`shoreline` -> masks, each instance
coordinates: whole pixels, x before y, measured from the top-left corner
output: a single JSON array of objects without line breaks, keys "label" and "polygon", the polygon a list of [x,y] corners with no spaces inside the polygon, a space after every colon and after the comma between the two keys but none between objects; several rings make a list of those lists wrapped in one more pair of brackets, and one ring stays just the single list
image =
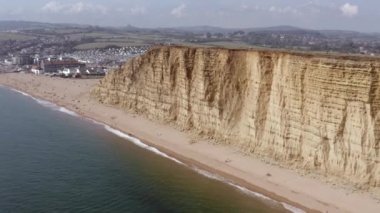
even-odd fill
[{"label": "shoreline", "polygon": [[[364,212],[375,212],[380,208],[380,204],[367,195],[353,194],[347,195],[348,191],[341,189],[335,189],[325,183],[306,177],[302,177],[293,171],[272,166],[250,157],[245,156],[230,147],[212,144],[206,141],[201,141],[194,144],[189,144],[190,136],[162,124],[158,124],[136,115],[130,114],[115,107],[106,106],[96,102],[89,97],[89,89],[98,82],[93,80],[88,86],[84,87],[82,83],[90,80],[81,80],[53,79],[45,77],[25,74],[7,74],[0,77],[0,84],[26,93],[41,100],[46,100],[75,112],[82,117],[105,125],[139,139],[144,143],[180,160],[189,167],[193,166],[219,176],[233,184],[243,187],[251,191],[256,192],[273,199],[281,204],[285,203],[308,212],[356,212],[360,210]],[[66,87],[75,87],[77,92],[59,90]],[[151,127],[158,127],[160,134],[154,134]],[[51,89],[51,85],[62,84],[56,87],[57,91]],[[307,192],[308,190],[301,188],[310,186],[310,191],[316,190],[316,192]],[[133,121],[140,122],[134,128]],[[232,162],[227,164],[226,155]],[[64,94],[57,95],[58,90]],[[271,177],[266,176],[271,173]]]},{"label": "shoreline", "polygon": [[[30,98],[42,105],[41,101],[51,104],[60,109],[53,109],[77,118],[85,120],[101,126],[107,131],[120,137],[129,142],[134,143],[134,145],[139,146],[135,142],[131,142],[132,138],[140,141],[148,147],[139,147],[152,152],[149,148],[158,149],[156,150],[162,154],[152,151],[156,154],[173,161],[205,177],[227,184],[243,193],[248,195],[256,199],[266,200],[273,204],[281,205],[285,209],[294,213],[313,212],[319,212],[319,211],[308,208],[302,205],[277,195],[273,192],[268,191],[260,187],[251,184],[235,176],[213,168],[192,159],[187,158],[182,155],[148,141],[140,139],[136,136],[132,134],[119,129],[104,122],[77,112],[67,108],[63,105],[59,105],[53,102],[46,100],[42,97],[38,97],[12,87],[0,84],[0,86]],[[114,132],[114,131],[118,131],[122,134],[126,135],[131,138],[126,138]],[[43,106],[48,108],[52,108],[52,106]]]}]

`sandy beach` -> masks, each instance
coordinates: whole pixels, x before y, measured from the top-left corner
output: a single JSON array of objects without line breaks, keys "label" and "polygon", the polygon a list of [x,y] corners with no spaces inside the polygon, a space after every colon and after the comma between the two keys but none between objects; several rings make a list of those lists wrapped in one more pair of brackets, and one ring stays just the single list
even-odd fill
[{"label": "sandy beach", "polygon": [[100,81],[96,79],[70,79],[52,78],[44,76],[36,76],[29,74],[16,74],[0,74],[0,85],[11,87],[29,94],[38,98],[50,101],[74,111],[81,115],[101,122],[134,136],[168,154],[186,163],[219,175],[251,190],[272,198],[280,202],[285,202],[309,212],[380,212],[380,202],[369,193],[351,190],[347,187],[334,186],[311,176],[302,176],[294,171],[269,164],[253,157],[245,155],[238,150],[227,146],[217,145],[205,140],[196,140],[190,135],[165,124],[155,122],[112,106],[107,106],[99,103],[90,96],[90,90]]}]

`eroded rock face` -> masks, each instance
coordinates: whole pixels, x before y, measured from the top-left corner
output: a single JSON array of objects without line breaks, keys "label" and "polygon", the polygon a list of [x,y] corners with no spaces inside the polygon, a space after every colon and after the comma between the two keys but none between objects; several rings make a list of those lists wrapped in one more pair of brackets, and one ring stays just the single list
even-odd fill
[{"label": "eroded rock face", "polygon": [[102,102],[121,106],[128,110],[143,114],[151,119],[169,122],[185,130],[194,130],[205,136],[237,146],[246,151],[265,156],[295,167],[310,170],[315,170],[346,179],[353,183],[376,187],[380,186],[379,150],[380,146],[380,61],[370,58],[327,56],[265,51],[172,47],[158,47],[151,50],[144,55],[128,62],[122,69],[109,73],[93,92]]}]

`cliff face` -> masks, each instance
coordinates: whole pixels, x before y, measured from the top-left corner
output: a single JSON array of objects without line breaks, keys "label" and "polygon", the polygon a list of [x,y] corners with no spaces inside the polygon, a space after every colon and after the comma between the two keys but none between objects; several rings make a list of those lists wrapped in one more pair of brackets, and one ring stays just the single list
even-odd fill
[{"label": "cliff face", "polygon": [[118,105],[128,110],[143,114],[151,119],[169,122],[185,130],[194,130],[203,136],[213,138],[218,141],[238,146],[245,151],[269,157],[292,166],[309,170],[316,170],[346,179],[353,183],[375,187],[380,186],[380,159],[379,155],[380,141],[380,61],[368,58],[329,57],[324,56],[278,52],[197,48],[175,47],[161,47],[152,49],[147,53],[128,62],[122,69],[109,73],[94,92],[101,102]]}]

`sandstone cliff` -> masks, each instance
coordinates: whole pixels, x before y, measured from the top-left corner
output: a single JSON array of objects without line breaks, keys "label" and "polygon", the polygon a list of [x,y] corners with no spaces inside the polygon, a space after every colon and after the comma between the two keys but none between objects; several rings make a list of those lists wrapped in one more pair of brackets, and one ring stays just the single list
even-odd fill
[{"label": "sandstone cliff", "polygon": [[380,186],[379,150],[380,146],[380,61],[369,58],[328,56],[270,51],[238,50],[177,47],[157,47],[127,63],[122,69],[109,73],[93,92],[101,102],[118,105],[128,110],[143,114],[151,119],[169,122],[185,130],[195,130],[201,135],[239,147],[245,151],[265,156],[298,168],[320,171],[327,174],[344,178],[355,184],[374,187]]}]

